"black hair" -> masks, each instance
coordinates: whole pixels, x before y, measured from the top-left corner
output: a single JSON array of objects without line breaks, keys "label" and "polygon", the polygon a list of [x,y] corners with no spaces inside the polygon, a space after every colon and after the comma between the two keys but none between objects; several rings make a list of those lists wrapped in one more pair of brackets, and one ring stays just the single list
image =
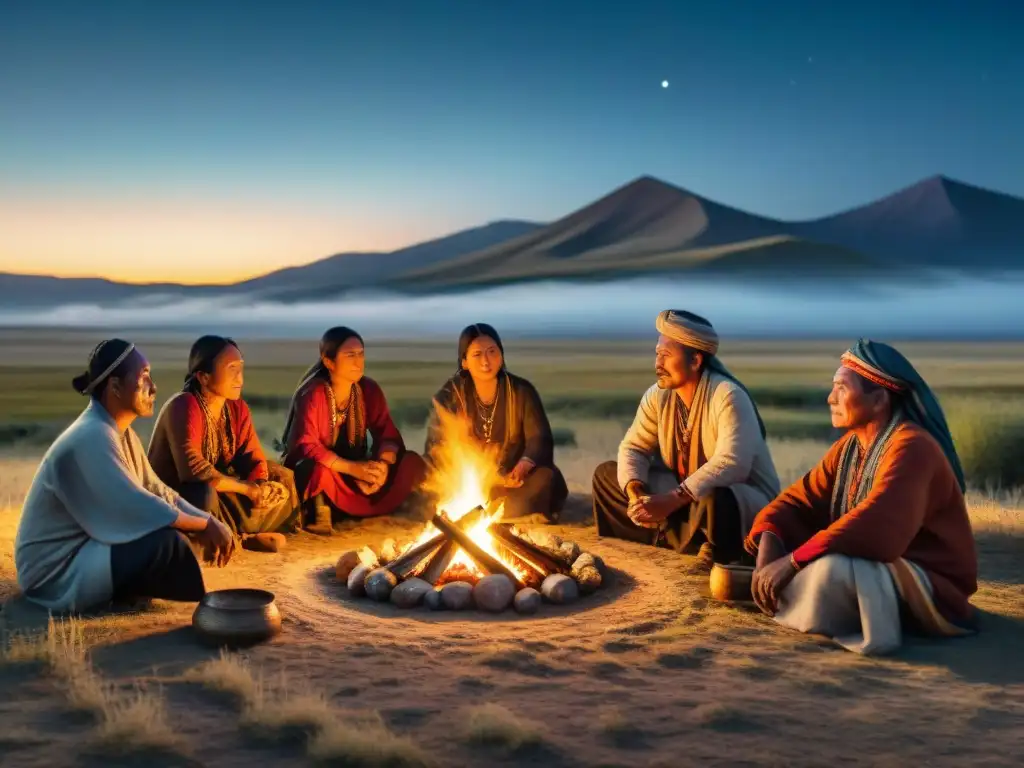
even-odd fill
[{"label": "black hair", "polygon": [[[130,370],[132,354],[124,354],[132,344],[122,339],[115,338],[100,342],[90,353],[85,371],[72,379],[72,387],[81,395],[89,394],[99,401],[111,377],[124,378]],[[118,358],[123,358],[113,370],[108,370]]]},{"label": "black hair", "polygon": [[[353,329],[345,326],[338,326],[327,329],[322,336],[319,343],[320,358],[304,373],[292,397],[281,438],[277,445],[283,453],[287,451],[288,440],[295,415],[297,398],[304,385],[314,378],[325,380],[329,379],[329,372],[323,362],[324,358],[334,360],[343,344],[352,338],[356,338],[365,346],[362,336]],[[363,406],[359,404],[355,421],[359,420],[360,428],[353,431],[351,422],[345,427],[350,438],[350,442],[365,439],[365,434],[360,431],[365,424],[365,415],[362,411]],[[354,387],[357,399],[362,400],[361,389]],[[350,405],[356,406],[350,399]]]},{"label": "black hair", "polygon": [[352,338],[358,339],[361,344],[365,344],[361,335],[353,329],[345,326],[338,326],[327,329],[322,336],[319,345],[319,350],[321,359],[325,358],[334,360],[343,344]]},{"label": "black hair", "polygon": [[501,370],[505,370],[504,357],[504,349],[500,336],[494,327],[485,323],[475,323],[464,328],[459,337],[458,348],[457,371],[461,371],[463,361],[467,356],[470,345],[481,337],[487,337],[493,340],[503,355],[503,361]]},{"label": "black hair", "polygon": [[237,343],[231,338],[212,335],[204,335],[195,341],[190,350],[188,362],[188,371],[185,377],[185,388],[192,390],[198,389],[199,385],[197,373],[212,373],[216,359],[229,345],[238,349]]}]

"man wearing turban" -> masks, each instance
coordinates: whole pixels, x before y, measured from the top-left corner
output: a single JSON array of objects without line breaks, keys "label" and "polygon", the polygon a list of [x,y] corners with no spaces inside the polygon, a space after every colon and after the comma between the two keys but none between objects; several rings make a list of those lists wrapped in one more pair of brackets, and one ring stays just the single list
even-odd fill
[{"label": "man wearing turban", "polygon": [[708,570],[713,562],[730,563],[744,558],[743,539],[758,511],[779,492],[779,482],[766,441],[763,423],[749,393],[718,359],[719,337],[708,320],[683,310],[665,310],[657,316],[656,383],[645,392],[631,426],[620,445],[617,461],[600,464],[593,477],[594,516],[598,534],[672,548],[683,553],[699,546],[698,566]]},{"label": "man wearing turban", "polygon": [[964,635],[973,631],[974,610],[968,600],[978,587],[975,543],[964,499],[965,478],[942,411],[932,392],[908,360],[891,346],[863,339],[842,355],[829,398],[833,427],[848,430],[817,466],[759,513],[746,540],[746,549],[757,557],[752,596],[763,611],[791,629],[830,636],[846,649],[867,654],[886,653],[901,645],[903,629],[938,636]]}]

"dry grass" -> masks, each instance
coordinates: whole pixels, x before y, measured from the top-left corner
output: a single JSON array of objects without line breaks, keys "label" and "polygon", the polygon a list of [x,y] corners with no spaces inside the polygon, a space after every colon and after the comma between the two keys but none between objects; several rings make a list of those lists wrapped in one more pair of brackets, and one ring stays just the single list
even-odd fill
[{"label": "dry grass", "polygon": [[414,743],[391,732],[376,712],[341,712],[334,709],[322,694],[307,687],[294,688],[283,673],[273,686],[267,685],[262,674],[254,674],[248,662],[239,656],[222,651],[218,658],[206,662],[186,672],[182,679],[200,684],[207,689],[228,695],[241,706],[240,725],[250,736],[262,741],[277,743],[306,742],[308,756],[320,764],[378,768],[427,766],[432,763]]},{"label": "dry grass", "polygon": [[114,686],[95,671],[87,654],[81,623],[74,618],[56,619],[50,617],[45,633],[13,634],[3,639],[1,661],[6,664],[38,663],[42,665],[59,681],[71,710],[87,714],[98,723],[92,739],[93,750],[104,755],[116,755],[143,752],[181,753],[183,745],[177,740],[167,722],[163,701],[158,694],[154,695],[137,688],[128,696],[119,695]]},{"label": "dry grass", "polygon": [[262,691],[260,682],[253,674],[249,664],[243,657],[222,650],[219,656],[187,671],[182,678],[187,681],[200,684],[206,689],[222,693],[242,703],[250,703],[258,700]]},{"label": "dry grass", "polygon": [[336,715],[322,694],[308,690],[291,691],[282,685],[275,689],[273,694],[261,691],[256,699],[247,704],[241,715],[241,725],[251,735],[262,740],[284,742],[302,741],[330,727]]},{"label": "dry grass", "polygon": [[511,751],[544,743],[544,730],[537,724],[521,717],[502,705],[492,702],[468,708],[464,736],[466,742],[501,747]]},{"label": "dry grass", "polygon": [[307,753],[316,762],[328,765],[349,766],[361,768],[416,768],[434,765],[433,761],[411,740],[393,734],[377,716],[368,717],[356,715],[349,722],[337,719],[317,732],[309,742]]},{"label": "dry grass", "polygon": [[102,713],[103,717],[96,731],[93,742],[94,750],[105,755],[118,755],[144,753],[183,754],[185,745],[169,725],[163,698],[159,693],[153,694],[137,687],[127,696],[109,695]]}]

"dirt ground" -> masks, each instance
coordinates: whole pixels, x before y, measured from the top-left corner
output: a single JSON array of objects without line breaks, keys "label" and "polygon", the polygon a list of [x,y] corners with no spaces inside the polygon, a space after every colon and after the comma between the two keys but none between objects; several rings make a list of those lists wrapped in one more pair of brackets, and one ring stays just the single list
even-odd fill
[{"label": "dirt ground", "polygon": [[[551,530],[602,556],[613,571],[604,589],[569,608],[546,606],[534,617],[404,610],[350,598],[332,574],[337,554],[365,543],[411,537],[421,524],[404,518],[352,525],[328,541],[300,533],[280,556],[242,552],[227,568],[207,570],[208,587],[257,586],[274,591],[285,623],[277,639],[242,653],[254,677],[270,688],[270,707],[292,695],[321,694],[342,722],[358,725],[367,712],[379,712],[382,734],[415,745],[415,753],[336,752],[322,761],[336,765],[583,766],[1021,765],[1024,761],[1024,548],[1012,512],[991,505],[976,514],[984,582],[975,602],[984,612],[980,635],[952,641],[911,640],[896,657],[869,660],[839,649],[826,640],[785,631],[757,612],[714,603],[706,597],[706,579],[690,573],[690,558],[626,543],[597,539],[588,522],[589,500],[575,493],[566,524]],[[138,687],[163,700],[167,723],[179,738],[176,749],[119,755],[95,750],[95,722],[70,712],[66,686],[34,664],[6,663],[0,670],[3,765],[46,766],[93,764],[307,765],[318,758],[300,741],[261,739],[233,700],[194,681],[195,669],[218,655],[197,642],[190,625],[193,606],[161,603],[142,613],[80,620],[92,662],[105,680],[125,691]],[[3,619],[9,632],[45,627],[46,618],[16,597],[4,604]],[[5,561],[0,589],[13,596],[13,573]]]}]

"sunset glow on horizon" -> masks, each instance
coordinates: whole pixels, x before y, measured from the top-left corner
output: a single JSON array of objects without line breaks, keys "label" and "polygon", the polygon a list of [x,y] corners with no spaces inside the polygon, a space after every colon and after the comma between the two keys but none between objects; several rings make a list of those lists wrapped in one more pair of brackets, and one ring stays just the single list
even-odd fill
[{"label": "sunset glow on horizon", "polygon": [[263,203],[209,202],[170,200],[148,202],[125,200],[6,200],[0,206],[0,272],[76,277],[100,277],[122,282],[143,283],[173,282],[186,284],[233,283],[280,269],[309,263],[339,253],[388,252],[451,233],[458,223],[399,216],[387,221],[366,211],[333,214],[326,211]]}]

